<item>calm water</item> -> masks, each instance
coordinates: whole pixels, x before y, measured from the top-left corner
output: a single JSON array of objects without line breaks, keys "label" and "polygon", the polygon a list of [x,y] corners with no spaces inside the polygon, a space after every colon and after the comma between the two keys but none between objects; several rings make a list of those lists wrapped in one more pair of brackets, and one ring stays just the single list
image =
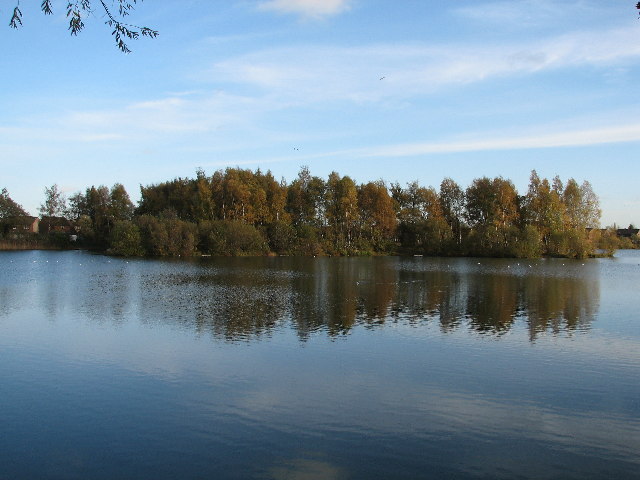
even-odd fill
[{"label": "calm water", "polygon": [[527,478],[543,479],[640,478],[640,252],[621,252],[613,259],[580,261],[399,258],[265,258],[205,259],[194,261],[125,260],[74,252],[1,252],[0,265],[0,479],[192,479],[326,479]]}]

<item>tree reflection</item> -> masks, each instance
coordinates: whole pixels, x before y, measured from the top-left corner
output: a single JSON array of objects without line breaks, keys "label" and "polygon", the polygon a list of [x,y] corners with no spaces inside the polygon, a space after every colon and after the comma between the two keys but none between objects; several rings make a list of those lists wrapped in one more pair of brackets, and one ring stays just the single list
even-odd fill
[{"label": "tree reflection", "polygon": [[483,260],[482,265],[471,259],[385,258],[217,258],[187,261],[142,261],[130,262],[97,259],[66,273],[63,282],[48,281],[44,278],[33,284],[33,289],[0,288],[0,317],[26,301],[41,308],[51,318],[68,309],[92,321],[118,324],[136,319],[143,324],[170,324],[224,341],[249,341],[272,335],[277,331],[292,330],[302,342],[319,333],[334,338],[349,334],[357,326],[373,329],[399,324],[418,328],[435,323],[444,334],[466,328],[481,334],[500,336],[519,325],[526,327],[531,342],[544,333],[557,334],[587,329],[597,314],[600,287],[597,272],[589,273],[588,267],[569,266],[550,260],[527,266],[513,264],[506,260]]},{"label": "tree reflection", "polygon": [[591,321],[596,317],[599,300],[599,285],[595,279],[590,281],[576,278],[542,277],[542,278],[524,279],[525,287],[523,288],[524,296],[523,301],[527,307],[527,321],[530,339],[534,341],[538,334],[549,331],[556,335],[564,330],[571,331],[589,328]]},{"label": "tree reflection", "polygon": [[331,337],[346,335],[357,325],[380,329],[390,322],[417,327],[427,322],[438,322],[442,332],[452,332],[464,326],[479,333],[499,336],[510,331],[516,322],[525,322],[532,342],[543,332],[559,333],[588,327],[597,310],[599,286],[596,277],[560,276],[553,264],[534,271],[509,272],[498,259],[492,269],[482,268],[469,271],[470,260],[422,259],[410,260],[394,258],[323,258],[315,259],[218,259],[214,269],[200,267],[194,272],[153,276],[140,290],[140,312],[145,321],[170,321],[226,341],[250,340],[272,335],[275,330],[289,326],[303,342],[319,331]]},{"label": "tree reflection", "polygon": [[[252,263],[246,258],[245,269],[223,269],[218,273],[191,278],[191,285],[180,295],[191,298],[195,328],[199,333],[208,332],[215,337],[230,340],[247,339],[269,335],[276,329],[289,325],[303,342],[319,331],[333,337],[349,334],[358,324],[367,328],[382,328],[389,323],[400,323],[415,327],[437,321],[442,332],[451,332],[462,327],[469,328],[479,333],[499,336],[510,331],[517,322],[526,324],[531,342],[544,331],[554,334],[587,328],[597,312],[599,284],[596,277],[572,275],[561,276],[553,265],[543,265],[536,271],[508,271],[499,263],[491,269],[469,270],[470,261],[459,262],[450,267],[445,260],[420,260],[413,262],[395,258],[349,259],[324,258],[320,259],[291,259],[270,268],[264,262]],[[162,308],[186,308],[176,297]],[[174,277],[169,293],[181,283]]]}]

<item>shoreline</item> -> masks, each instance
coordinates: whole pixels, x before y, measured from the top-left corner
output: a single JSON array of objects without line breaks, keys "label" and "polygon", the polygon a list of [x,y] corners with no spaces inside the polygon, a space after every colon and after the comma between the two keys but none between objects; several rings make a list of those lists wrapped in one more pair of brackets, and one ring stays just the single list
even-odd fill
[{"label": "shoreline", "polygon": [[[518,259],[516,258],[543,259],[555,258],[562,259],[576,259],[572,257],[552,255],[533,257],[489,256],[467,255],[434,255],[403,253],[382,253],[363,255],[331,255],[327,254],[313,255],[279,255],[273,252],[260,255],[217,255],[196,253],[186,256],[151,256],[147,255],[131,256],[114,255],[106,251],[97,251],[82,247],[68,248],[53,246],[8,245],[9,242],[0,241],[0,252],[21,251],[77,251],[81,250],[100,255],[125,258],[163,259],[172,258],[231,258],[252,257],[256,258],[279,257],[316,258],[316,257],[339,258],[382,257],[402,257],[447,258],[507,258]],[[609,254],[601,253],[592,254],[585,258],[609,258],[614,257],[616,252],[620,250],[638,250],[634,248],[629,249],[617,249]]]}]

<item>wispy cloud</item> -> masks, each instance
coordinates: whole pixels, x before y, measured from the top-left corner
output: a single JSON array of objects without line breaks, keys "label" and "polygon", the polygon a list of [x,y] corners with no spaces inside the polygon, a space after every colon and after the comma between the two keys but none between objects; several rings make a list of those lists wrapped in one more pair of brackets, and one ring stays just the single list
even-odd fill
[{"label": "wispy cloud", "polygon": [[270,0],[259,3],[259,9],[273,11],[286,14],[294,14],[306,18],[322,18],[339,14],[349,9],[350,0]]},{"label": "wispy cloud", "polygon": [[118,108],[102,110],[77,110],[54,118],[45,123],[46,128],[31,122],[21,127],[21,131],[27,131],[40,137],[53,137],[60,141],[70,139],[91,142],[119,139],[143,139],[147,137],[154,138],[160,136],[190,134],[206,134],[227,125],[237,125],[247,120],[255,108],[254,102],[250,99],[217,92],[205,94],[199,92],[192,94],[185,91],[183,94],[123,105]]},{"label": "wispy cloud", "polygon": [[640,142],[640,123],[634,124],[576,130],[569,130],[562,132],[506,137],[498,137],[466,141],[416,143],[380,146],[348,151],[351,156],[368,157],[404,157],[434,154],[487,151],[533,149],[540,148],[569,147],[589,146],[616,143]]},{"label": "wispy cloud", "polygon": [[511,24],[519,26],[546,23],[555,20],[571,11],[575,15],[582,7],[576,1],[571,3],[546,0],[508,0],[510,1],[480,2],[471,6],[462,6],[454,9],[454,13],[465,18],[485,23],[494,23],[505,27]]},{"label": "wispy cloud", "polygon": [[[532,42],[495,45],[376,45],[360,47],[325,47],[310,46],[273,49],[255,52],[218,62],[208,74],[213,78],[227,82],[254,86],[285,101],[312,103],[332,100],[373,101],[388,97],[406,97],[433,93],[442,88],[474,83],[497,77],[532,74],[549,70],[587,66],[610,66],[640,55],[640,31],[635,24],[632,28],[623,28],[604,31],[569,33]],[[381,76],[385,77],[384,81],[378,81]]]}]

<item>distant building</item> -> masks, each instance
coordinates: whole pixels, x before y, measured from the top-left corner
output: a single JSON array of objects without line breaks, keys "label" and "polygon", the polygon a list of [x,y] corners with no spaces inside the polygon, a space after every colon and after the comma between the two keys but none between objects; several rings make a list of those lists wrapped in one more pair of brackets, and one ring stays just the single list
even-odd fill
[{"label": "distant building", "polygon": [[24,216],[20,216],[16,217],[10,217],[1,221],[2,225],[2,230],[6,233],[18,234],[31,233],[37,234],[39,231],[39,223],[40,221],[38,217]]},{"label": "distant building", "polygon": [[633,226],[629,226],[629,228],[623,229],[617,229],[616,232],[617,236],[620,237],[633,239],[634,238],[640,238],[640,229],[634,228],[631,227]]},{"label": "distant building", "polygon": [[74,229],[72,223],[67,219],[63,217],[51,216],[43,216],[40,221],[40,231],[44,233],[65,233],[70,234],[74,233]]}]

